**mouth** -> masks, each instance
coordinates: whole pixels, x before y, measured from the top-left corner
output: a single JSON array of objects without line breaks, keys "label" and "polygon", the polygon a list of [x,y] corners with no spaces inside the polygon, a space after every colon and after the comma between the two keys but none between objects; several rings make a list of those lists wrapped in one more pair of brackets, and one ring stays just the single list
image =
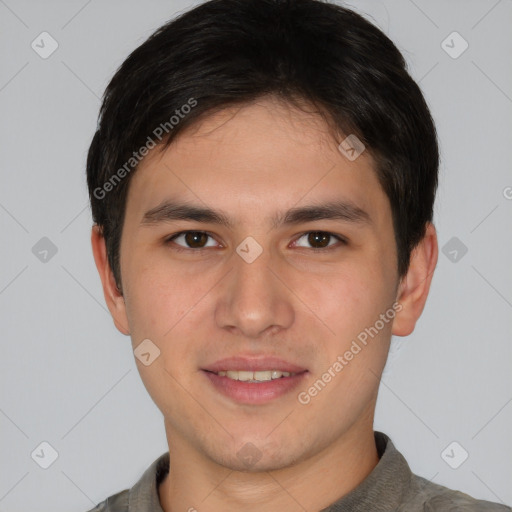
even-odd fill
[{"label": "mouth", "polygon": [[309,370],[277,358],[267,357],[258,359],[253,357],[234,357],[236,358],[223,359],[201,370],[214,390],[240,404],[263,404],[288,394],[302,382]]},{"label": "mouth", "polygon": [[227,377],[228,379],[253,383],[265,382],[297,375],[298,373],[275,370],[252,371],[238,370],[224,370],[226,371],[212,372],[221,377]]}]

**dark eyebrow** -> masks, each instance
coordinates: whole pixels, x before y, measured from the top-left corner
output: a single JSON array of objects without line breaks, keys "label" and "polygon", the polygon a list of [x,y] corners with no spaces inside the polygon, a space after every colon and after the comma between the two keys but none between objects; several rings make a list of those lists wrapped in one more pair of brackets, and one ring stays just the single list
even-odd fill
[{"label": "dark eyebrow", "polygon": [[[292,208],[284,213],[279,213],[270,219],[271,225],[275,229],[283,225],[292,225],[320,220],[331,219],[340,220],[354,223],[373,224],[370,215],[350,201],[335,201]],[[234,223],[224,212],[211,209],[206,207],[177,202],[168,200],[149,210],[145,213],[141,222],[142,225],[151,225],[174,220],[182,220],[216,224],[233,229]]]}]

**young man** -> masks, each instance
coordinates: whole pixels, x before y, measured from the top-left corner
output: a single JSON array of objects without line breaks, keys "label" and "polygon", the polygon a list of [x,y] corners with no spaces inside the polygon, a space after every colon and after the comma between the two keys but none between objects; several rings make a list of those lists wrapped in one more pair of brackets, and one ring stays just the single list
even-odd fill
[{"label": "young man", "polygon": [[98,128],[88,154],[87,173],[93,216],[92,247],[107,303],[117,328],[131,339],[142,381],[164,417],[169,452],[158,458],[132,488],[113,495],[94,509],[113,512],[242,511],[386,511],[511,510],[505,506],[477,500],[414,475],[387,435],[372,430],[377,394],[392,335],[410,335],[424,307],[439,253],[432,218],[439,160],[435,128],[421,91],[408,74],[401,54],[382,32],[351,10],[315,0],[212,0],[196,7],[161,28],[127,58],[107,87]]}]

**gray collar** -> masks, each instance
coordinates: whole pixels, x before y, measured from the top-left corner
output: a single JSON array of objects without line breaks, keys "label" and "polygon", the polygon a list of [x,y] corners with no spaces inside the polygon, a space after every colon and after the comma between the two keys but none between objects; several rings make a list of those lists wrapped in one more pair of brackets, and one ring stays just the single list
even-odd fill
[{"label": "gray collar", "polygon": [[409,489],[413,475],[408,464],[405,459],[395,447],[388,436],[383,433],[375,431],[374,435],[379,458],[379,462],[372,471],[357,487],[321,512],[366,512],[370,510],[374,512],[395,512],[404,501]]}]

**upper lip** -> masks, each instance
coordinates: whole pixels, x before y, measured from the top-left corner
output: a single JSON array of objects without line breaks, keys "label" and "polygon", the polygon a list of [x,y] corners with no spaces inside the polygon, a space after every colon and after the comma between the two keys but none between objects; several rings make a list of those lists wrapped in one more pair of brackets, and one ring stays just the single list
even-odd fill
[{"label": "upper lip", "polygon": [[251,357],[237,356],[219,360],[214,363],[203,368],[205,370],[217,373],[220,371],[234,371],[238,370],[247,371],[255,371],[274,370],[292,373],[300,373],[306,371],[307,369],[275,357]]}]

